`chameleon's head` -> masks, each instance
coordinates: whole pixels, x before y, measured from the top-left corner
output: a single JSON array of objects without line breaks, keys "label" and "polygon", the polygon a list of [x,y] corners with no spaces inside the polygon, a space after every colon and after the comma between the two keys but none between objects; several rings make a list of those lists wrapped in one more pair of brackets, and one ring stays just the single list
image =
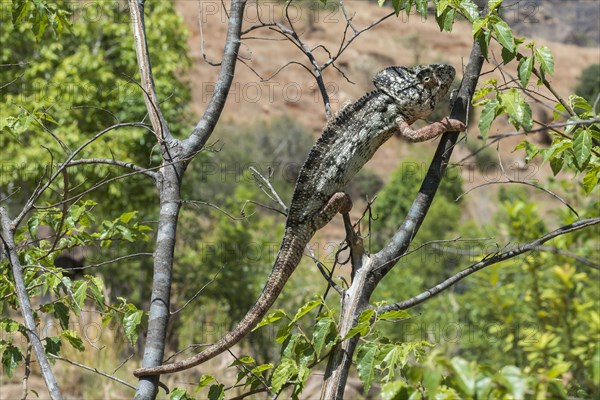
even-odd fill
[{"label": "chameleon's head", "polygon": [[455,77],[455,70],[452,66],[444,64],[432,64],[409,67],[403,67],[399,66],[389,67],[377,73],[373,79],[375,86],[380,90],[393,98],[405,117],[413,121],[425,117],[431,113],[439,101],[445,97]]}]

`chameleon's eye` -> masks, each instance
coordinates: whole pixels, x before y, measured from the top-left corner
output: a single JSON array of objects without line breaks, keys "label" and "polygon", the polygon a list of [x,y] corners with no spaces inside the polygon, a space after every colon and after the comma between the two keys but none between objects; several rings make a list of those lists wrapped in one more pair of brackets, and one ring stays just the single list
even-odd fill
[{"label": "chameleon's eye", "polygon": [[436,80],[432,70],[430,69],[426,69],[420,72],[419,71],[418,77],[420,81],[425,87],[430,89],[436,86]]}]

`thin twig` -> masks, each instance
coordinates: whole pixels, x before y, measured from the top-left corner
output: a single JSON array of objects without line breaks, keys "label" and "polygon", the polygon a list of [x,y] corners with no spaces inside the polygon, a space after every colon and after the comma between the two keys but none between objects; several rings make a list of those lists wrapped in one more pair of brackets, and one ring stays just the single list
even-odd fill
[{"label": "thin twig", "polygon": [[57,355],[50,354],[51,357],[58,360],[63,361],[88,371],[93,372],[97,374],[112,380],[136,391],[136,387],[121,379],[116,377],[113,375],[100,371],[96,368],[87,366]]},{"label": "thin twig", "polygon": [[215,281],[217,277],[221,272],[224,268],[224,264],[213,276],[209,281],[205,284],[188,300],[181,307],[174,311],[169,314],[174,315],[178,313],[187,307],[191,302],[195,300],[206,287]]}]

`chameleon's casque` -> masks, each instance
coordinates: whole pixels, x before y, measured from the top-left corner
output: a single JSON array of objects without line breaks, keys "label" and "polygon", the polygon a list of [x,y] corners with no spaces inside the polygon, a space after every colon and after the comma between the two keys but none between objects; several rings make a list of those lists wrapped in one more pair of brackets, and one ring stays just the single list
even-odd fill
[{"label": "chameleon's casque", "polygon": [[345,213],[351,209],[351,203],[348,197],[342,193],[346,185],[375,153],[379,147],[395,133],[413,142],[429,140],[447,131],[461,131],[466,126],[460,121],[445,119],[415,131],[410,126],[413,122],[430,114],[438,102],[445,97],[455,76],[454,68],[444,63],[411,67],[389,67],[377,73],[373,79],[376,89],[344,108],[328,122],[321,136],[311,150],[300,172],[288,214],[284,236],[272,271],[258,300],[236,327],[217,342],[193,357],[167,365],[135,370],[134,376],[145,376],[176,372],[187,369],[206,361],[223,352],[243,338],[260,322],[281,292],[285,284],[299,263],[306,246],[316,231],[328,223],[338,212]]}]

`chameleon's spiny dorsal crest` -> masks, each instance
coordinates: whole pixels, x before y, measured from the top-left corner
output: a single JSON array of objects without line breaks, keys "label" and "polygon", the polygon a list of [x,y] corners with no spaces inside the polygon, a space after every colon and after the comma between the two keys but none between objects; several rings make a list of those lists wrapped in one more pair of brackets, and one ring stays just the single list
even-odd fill
[{"label": "chameleon's spiny dorsal crest", "polygon": [[433,64],[410,67],[389,67],[377,73],[373,80],[376,88],[345,108],[328,122],[321,136],[311,150],[299,174],[287,219],[285,233],[275,263],[263,290],[256,303],[233,331],[226,334],[222,339],[191,358],[158,367],[144,368],[134,371],[135,376],[145,376],[176,372],[193,367],[212,358],[228,349],[248,334],[260,322],[281,292],[285,284],[299,263],[306,246],[316,231],[329,221],[337,211],[347,212],[352,205],[346,196],[339,195],[347,184],[375,153],[379,147],[396,132],[414,142],[433,138],[448,130],[461,130],[465,127],[460,121],[448,120],[432,124],[417,131],[412,130],[409,125],[431,113],[438,102],[446,95],[455,76],[454,68],[448,65]]}]

